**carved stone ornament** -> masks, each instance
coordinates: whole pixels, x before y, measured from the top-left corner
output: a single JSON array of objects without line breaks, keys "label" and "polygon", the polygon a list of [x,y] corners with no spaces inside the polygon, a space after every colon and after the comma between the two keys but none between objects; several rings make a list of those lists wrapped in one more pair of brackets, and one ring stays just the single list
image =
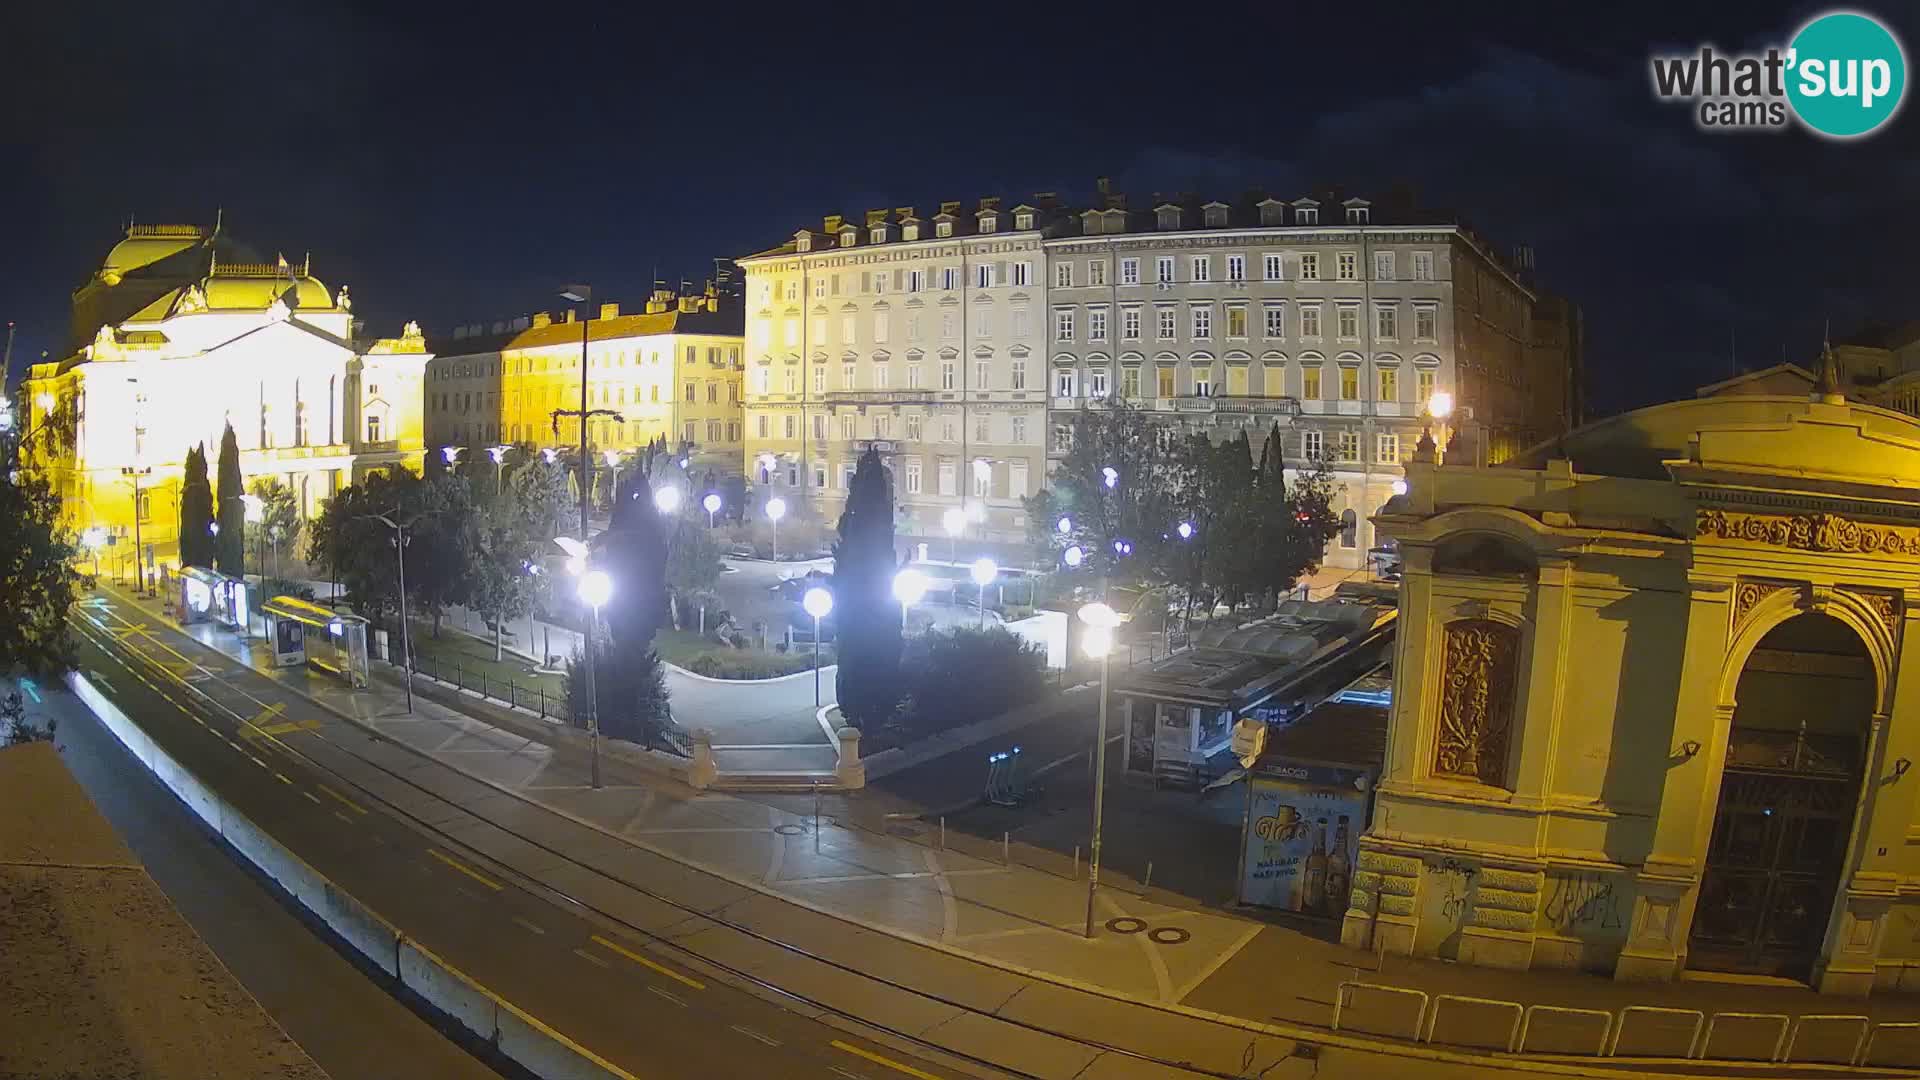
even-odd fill
[{"label": "carved stone ornament", "polygon": [[1898,644],[1901,618],[1900,599],[1893,593],[1876,590],[1852,589],[1847,591],[1872,609],[1885,626],[1892,640]]},{"label": "carved stone ornament", "polygon": [[1738,582],[1734,596],[1733,624],[1736,628],[1742,625],[1751,611],[1770,595],[1793,587],[1785,583],[1773,581],[1743,579]]},{"label": "carved stone ornament", "polygon": [[1920,530],[1904,527],[1862,524],[1838,515],[1823,513],[1793,516],[1740,514],[1714,510],[1702,510],[1697,513],[1696,530],[1698,537],[1745,541],[1807,551],[1870,554],[1888,554],[1920,557]]},{"label": "carved stone ornament", "polygon": [[176,306],[176,314],[188,314],[206,311],[208,307],[205,295],[197,285],[188,285],[182,293]]},{"label": "carved stone ornament", "polygon": [[1441,703],[1433,771],[1438,776],[1466,779],[1494,786],[1504,786],[1517,665],[1519,630],[1493,620],[1469,619],[1450,623],[1444,629]]}]

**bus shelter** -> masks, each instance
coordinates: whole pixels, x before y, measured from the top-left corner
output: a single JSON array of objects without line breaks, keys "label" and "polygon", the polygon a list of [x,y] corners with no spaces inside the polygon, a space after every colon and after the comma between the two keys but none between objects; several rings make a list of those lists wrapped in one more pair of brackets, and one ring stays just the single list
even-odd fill
[{"label": "bus shelter", "polygon": [[205,568],[189,566],[182,568],[175,580],[180,590],[177,609],[182,624],[213,621],[228,628],[247,632],[250,620],[248,587],[244,581]]},{"label": "bus shelter", "polygon": [[278,595],[261,606],[276,664],[283,666],[307,665],[341,676],[352,688],[367,687],[369,680],[367,619],[341,613],[297,597]]}]

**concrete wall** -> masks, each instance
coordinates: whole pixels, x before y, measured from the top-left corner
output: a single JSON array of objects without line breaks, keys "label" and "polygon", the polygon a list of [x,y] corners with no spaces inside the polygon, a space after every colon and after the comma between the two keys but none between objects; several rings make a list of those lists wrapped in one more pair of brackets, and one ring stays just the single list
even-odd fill
[{"label": "concrete wall", "polygon": [[429,1004],[538,1076],[559,1080],[616,1078],[635,1080],[632,1074],[604,1060],[525,1012],[415,941],[280,844],[248,818],[224,802],[171,757],[79,673],[68,675],[67,683],[104,725],[205,823],[356,950]]}]

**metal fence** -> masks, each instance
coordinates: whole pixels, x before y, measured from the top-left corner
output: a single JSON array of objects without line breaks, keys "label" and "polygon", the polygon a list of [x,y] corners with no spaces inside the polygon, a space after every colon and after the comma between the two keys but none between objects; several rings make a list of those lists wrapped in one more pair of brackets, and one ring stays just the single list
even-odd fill
[{"label": "metal fence", "polygon": [[[413,669],[416,674],[510,707],[524,709],[545,719],[551,719],[575,727],[572,713],[563,693],[548,692],[541,684],[524,685],[512,679],[489,674],[484,668],[466,668],[456,656],[451,658],[416,654]],[[648,747],[690,757],[692,751],[691,736],[670,721],[664,728],[655,732]]]},{"label": "metal fence", "polygon": [[1511,1053],[1541,1053],[1568,1056],[1681,1059],[1906,1068],[1920,1068],[1920,1021],[1874,1021],[1865,1015],[1722,1012],[1635,1005],[1614,1012],[1478,998],[1361,982],[1344,982],[1337,990],[1332,1028],[1383,1036]]}]

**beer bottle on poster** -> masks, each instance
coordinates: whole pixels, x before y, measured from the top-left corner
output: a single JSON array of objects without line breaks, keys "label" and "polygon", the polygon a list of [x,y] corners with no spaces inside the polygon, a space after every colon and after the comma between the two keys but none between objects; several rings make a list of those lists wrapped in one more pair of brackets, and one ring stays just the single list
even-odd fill
[{"label": "beer bottle on poster", "polygon": [[1324,817],[1318,819],[1313,829],[1310,853],[1305,861],[1303,876],[1303,911],[1316,912],[1323,907],[1326,893],[1327,875],[1327,857],[1324,850],[1327,840],[1327,822]]},{"label": "beer bottle on poster", "polygon": [[1328,859],[1327,886],[1328,903],[1332,913],[1339,914],[1347,906],[1351,876],[1351,864],[1348,852],[1349,840],[1349,818],[1345,814],[1338,817],[1333,842]]}]

